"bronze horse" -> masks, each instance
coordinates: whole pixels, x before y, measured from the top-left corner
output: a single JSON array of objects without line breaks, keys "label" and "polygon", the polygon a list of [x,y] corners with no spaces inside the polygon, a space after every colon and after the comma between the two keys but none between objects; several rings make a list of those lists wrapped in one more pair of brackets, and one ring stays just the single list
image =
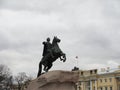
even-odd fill
[{"label": "bronze horse", "polygon": [[49,72],[48,71],[52,66],[53,64],[52,63],[58,59],[59,57],[61,61],[65,62],[66,61],[66,57],[65,53],[63,53],[59,47],[58,43],[61,42],[59,41],[61,40],[56,37],[55,36],[52,42],[52,48],[51,49],[54,57],[52,57],[50,53],[49,53],[43,57],[42,58],[39,64],[39,69],[37,77],[39,77],[41,75],[42,71],[42,64],[44,67],[43,71],[44,70],[45,72]]}]

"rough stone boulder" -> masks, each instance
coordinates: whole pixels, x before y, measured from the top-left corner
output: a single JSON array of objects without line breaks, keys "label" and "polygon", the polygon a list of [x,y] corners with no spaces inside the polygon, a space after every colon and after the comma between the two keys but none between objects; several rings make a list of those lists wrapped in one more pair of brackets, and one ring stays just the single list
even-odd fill
[{"label": "rough stone boulder", "polygon": [[79,74],[79,72],[75,71],[65,71],[57,70],[55,71],[51,71],[47,73],[42,75],[36,79],[31,82],[28,86],[26,90],[75,90],[75,84],[78,80]]}]

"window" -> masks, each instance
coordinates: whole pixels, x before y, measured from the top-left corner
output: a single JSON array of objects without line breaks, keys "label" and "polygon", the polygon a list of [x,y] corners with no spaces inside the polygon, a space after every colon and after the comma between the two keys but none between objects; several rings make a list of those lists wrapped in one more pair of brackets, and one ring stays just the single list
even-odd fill
[{"label": "window", "polygon": [[100,82],[102,82],[102,79],[100,79]]},{"label": "window", "polygon": [[95,74],[97,74],[97,68],[95,71]]},{"label": "window", "polygon": [[107,79],[105,79],[105,82],[107,82]]},{"label": "window", "polygon": [[82,90],[80,86],[79,89],[80,90]]},{"label": "window", "polygon": [[90,86],[88,89],[90,90]]},{"label": "window", "polygon": [[92,70],[91,69],[90,74],[92,74]]},{"label": "window", "polygon": [[105,87],[105,90],[107,90],[107,87]]},{"label": "window", "polygon": [[112,78],[109,78],[109,81],[112,82]]},{"label": "window", "polygon": [[81,72],[81,75],[83,75],[83,72]]},{"label": "window", "polygon": [[100,90],[103,90],[101,86]]},{"label": "window", "polygon": [[112,90],[112,87],[110,87],[110,90]]}]

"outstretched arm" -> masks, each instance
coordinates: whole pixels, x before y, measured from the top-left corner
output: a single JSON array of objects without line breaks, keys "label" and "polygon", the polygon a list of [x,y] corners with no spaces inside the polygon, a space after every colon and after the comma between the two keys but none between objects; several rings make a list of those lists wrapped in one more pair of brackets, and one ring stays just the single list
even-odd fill
[{"label": "outstretched arm", "polygon": [[45,40],[42,44],[46,45],[44,44],[46,44]]}]

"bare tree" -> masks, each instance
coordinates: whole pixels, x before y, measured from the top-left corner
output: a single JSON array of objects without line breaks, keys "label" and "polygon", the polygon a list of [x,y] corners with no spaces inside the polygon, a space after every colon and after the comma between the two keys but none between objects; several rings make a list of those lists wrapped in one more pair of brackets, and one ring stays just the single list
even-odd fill
[{"label": "bare tree", "polygon": [[11,71],[10,70],[6,65],[0,64],[0,75],[5,75],[3,76],[7,77],[11,75]]},{"label": "bare tree", "polygon": [[[0,64],[0,90],[5,90],[3,89],[10,90],[11,89],[12,81],[12,75],[10,70],[6,65]],[[11,82],[10,80],[11,78]]]},{"label": "bare tree", "polygon": [[15,80],[18,84],[18,90],[23,90],[24,84],[27,79],[27,76],[25,72],[22,72],[18,73],[18,74],[15,78]]}]

